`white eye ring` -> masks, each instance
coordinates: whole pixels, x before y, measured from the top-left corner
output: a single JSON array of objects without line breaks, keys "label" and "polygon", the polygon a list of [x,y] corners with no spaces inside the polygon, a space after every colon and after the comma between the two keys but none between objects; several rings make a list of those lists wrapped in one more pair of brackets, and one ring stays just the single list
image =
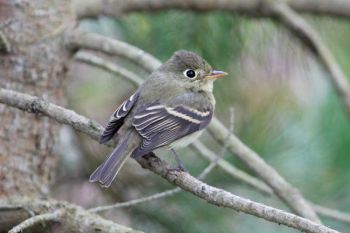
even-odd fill
[{"label": "white eye ring", "polygon": [[186,69],[183,73],[185,77],[192,79],[196,78],[197,76],[197,72],[194,70],[190,69]]}]

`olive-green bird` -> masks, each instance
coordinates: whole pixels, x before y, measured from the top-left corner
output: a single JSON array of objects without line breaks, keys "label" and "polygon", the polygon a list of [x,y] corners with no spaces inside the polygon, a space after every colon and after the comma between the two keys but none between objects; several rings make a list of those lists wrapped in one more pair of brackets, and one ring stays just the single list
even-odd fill
[{"label": "olive-green bird", "polygon": [[120,169],[129,157],[137,158],[155,150],[159,148],[169,149],[186,146],[195,140],[209,124],[212,118],[215,105],[215,99],[213,95],[213,81],[228,74],[226,72],[214,70],[202,57],[190,51],[181,50],[174,53],[172,57],[152,73],[148,78],[129,99],[125,100],[113,114],[110,119],[107,126],[100,139],[100,143],[107,143],[118,131],[117,138],[119,143],[109,156],[93,173],[90,177],[90,182],[94,182],[98,181],[103,187],[109,187]]}]

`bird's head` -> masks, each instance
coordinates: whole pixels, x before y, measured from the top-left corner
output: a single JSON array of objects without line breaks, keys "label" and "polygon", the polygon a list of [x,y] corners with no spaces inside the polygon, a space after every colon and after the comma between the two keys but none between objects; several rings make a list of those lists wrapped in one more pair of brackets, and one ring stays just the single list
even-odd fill
[{"label": "bird's head", "polygon": [[212,86],[213,81],[217,80],[219,78],[223,77],[228,74],[222,71],[214,70],[207,61],[198,55],[193,52],[188,51],[184,50],[180,50],[175,52],[169,60],[164,63],[161,69],[170,74],[169,77],[174,78],[186,85],[193,86],[204,87],[208,86]]}]

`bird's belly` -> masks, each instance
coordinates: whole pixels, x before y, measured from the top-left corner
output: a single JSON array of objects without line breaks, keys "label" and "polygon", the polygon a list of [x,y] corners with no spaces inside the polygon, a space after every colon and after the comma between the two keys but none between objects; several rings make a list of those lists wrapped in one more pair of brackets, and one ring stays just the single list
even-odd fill
[{"label": "bird's belly", "polygon": [[169,149],[175,148],[179,148],[184,147],[192,143],[193,142],[202,134],[203,130],[202,130],[195,132],[179,139],[173,142],[169,145],[166,147]]}]

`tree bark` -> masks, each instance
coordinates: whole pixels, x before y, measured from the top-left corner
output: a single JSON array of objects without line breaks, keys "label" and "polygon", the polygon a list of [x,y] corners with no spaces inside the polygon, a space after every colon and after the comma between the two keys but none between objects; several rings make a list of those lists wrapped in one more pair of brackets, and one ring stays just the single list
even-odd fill
[{"label": "tree bark", "polygon": [[[66,28],[75,24],[75,18],[70,6],[70,0],[54,0],[50,1],[40,0],[20,1],[0,0],[0,87],[14,89],[25,93],[37,95],[56,103],[64,105],[66,101],[64,90],[67,77],[67,67],[70,55],[64,47],[61,35]],[[0,105],[0,198],[6,198],[14,195],[33,196],[46,195],[49,191],[49,185],[53,181],[57,158],[53,153],[53,147],[58,135],[57,130],[59,126],[47,118],[40,118],[36,115],[26,114],[18,110]]]}]

